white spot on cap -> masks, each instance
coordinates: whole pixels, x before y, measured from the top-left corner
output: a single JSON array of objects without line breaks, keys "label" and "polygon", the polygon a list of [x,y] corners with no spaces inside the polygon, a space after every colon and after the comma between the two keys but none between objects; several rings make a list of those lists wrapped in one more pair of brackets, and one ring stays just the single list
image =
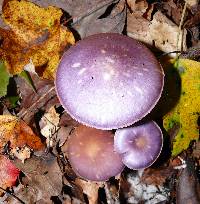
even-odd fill
[{"label": "white spot on cap", "polygon": [[101,48],[101,53],[105,54],[106,52],[106,50],[102,49]]},{"label": "white spot on cap", "polygon": [[120,86],[123,86],[125,84],[122,82],[120,82]]},{"label": "white spot on cap", "polygon": [[103,75],[104,80],[108,81],[109,80],[111,79],[111,74],[110,74],[106,72],[104,72]]},{"label": "white spot on cap", "polygon": [[80,71],[78,73],[78,75],[82,75],[86,70],[86,68],[84,68],[80,69]]},{"label": "white spot on cap", "polygon": [[143,71],[147,71],[145,72],[150,71],[146,68],[143,68]]},{"label": "white spot on cap", "polygon": [[136,73],[140,76],[143,76],[143,73],[140,72]]},{"label": "white spot on cap", "polygon": [[135,86],[135,90],[141,94],[142,96],[143,94],[143,92],[139,87]]},{"label": "white spot on cap", "polygon": [[128,78],[130,78],[130,74],[127,72],[123,72],[123,75],[127,77]]},{"label": "white spot on cap", "polygon": [[133,96],[132,92],[128,91],[127,90],[127,93],[129,96]]},{"label": "white spot on cap", "polygon": [[82,79],[79,79],[78,82],[79,85],[82,81]]},{"label": "white spot on cap", "polygon": [[80,67],[81,63],[77,63],[79,62],[75,63],[71,66],[74,68]]},{"label": "white spot on cap", "polygon": [[106,59],[108,62],[113,64],[115,61],[111,58],[110,57],[106,57]]}]

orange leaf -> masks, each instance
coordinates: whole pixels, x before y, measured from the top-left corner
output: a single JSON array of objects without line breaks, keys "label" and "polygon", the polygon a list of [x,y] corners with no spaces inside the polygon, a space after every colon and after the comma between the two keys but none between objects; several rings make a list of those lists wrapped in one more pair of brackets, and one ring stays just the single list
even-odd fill
[{"label": "orange leaf", "polygon": [[36,68],[39,75],[43,77],[43,78],[52,79],[54,78],[55,72],[61,56],[67,46],[74,44],[75,41],[72,33],[64,27],[60,25],[60,19],[62,15],[62,10],[52,6],[50,6],[47,8],[42,8],[30,2],[22,0],[21,1],[13,0],[5,3],[3,7],[3,15],[2,15],[4,22],[11,28],[7,30],[0,28],[0,35],[3,40],[2,45],[0,49],[0,57],[4,60],[9,73],[14,74],[19,74],[30,61],[31,60]]},{"label": "orange leaf", "polygon": [[0,141],[0,148],[3,148],[9,141],[10,143],[10,147],[13,148],[27,146],[31,148],[31,149],[38,150],[42,149],[44,146],[41,141],[39,137],[35,135],[30,127],[23,121],[14,116],[6,115],[0,115],[0,130],[1,134]]}]

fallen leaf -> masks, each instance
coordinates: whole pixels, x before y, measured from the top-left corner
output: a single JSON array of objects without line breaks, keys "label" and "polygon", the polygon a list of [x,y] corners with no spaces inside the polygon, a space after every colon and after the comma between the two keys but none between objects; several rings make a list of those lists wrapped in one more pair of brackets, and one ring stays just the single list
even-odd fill
[{"label": "fallen leaf", "polygon": [[175,24],[169,19],[164,15],[161,12],[157,11],[153,16],[153,20],[149,20],[143,17],[141,14],[136,12],[130,13],[128,15],[127,21],[128,25],[127,30],[127,35],[145,43],[158,49],[164,52],[171,52],[179,50],[186,50],[186,31],[184,28],[180,33],[180,38],[178,44],[178,48],[177,46],[177,42],[178,38],[177,38],[179,31],[178,26]]},{"label": "fallen leaf", "polygon": [[[25,203],[42,203],[47,204],[52,203],[51,198],[53,196],[61,196],[62,188],[63,187],[62,180],[62,174],[58,165],[56,157],[55,157],[50,154],[46,155],[42,155],[41,157],[32,156],[29,160],[28,158],[23,165],[22,161],[16,160],[13,161],[17,168],[21,170],[25,175],[22,179],[23,188],[22,188],[17,192],[14,194],[19,198]],[[8,201],[13,200],[14,204],[16,201],[11,197],[9,197]]]},{"label": "fallen leaf", "polygon": [[18,114],[19,117],[23,119],[26,123],[32,127],[35,127],[35,122],[34,117],[37,113],[41,111],[44,112],[53,106],[58,105],[60,104],[55,92],[54,83],[50,80],[42,79],[40,78],[36,75],[30,73],[31,80],[33,85],[34,85],[34,90],[32,85],[30,86],[24,78],[18,77],[15,78],[16,83],[20,90],[21,102],[21,108],[19,113]]},{"label": "fallen leaf", "polygon": [[[46,1],[32,0],[31,1],[41,6],[48,7],[46,6],[52,5],[61,8],[68,13],[70,17],[69,19],[66,19],[72,28],[77,31],[78,34],[81,39],[85,37],[96,33],[113,32],[121,33],[124,29],[126,18],[126,5],[124,0],[90,0],[92,1],[84,0],[81,1],[77,0],[70,1],[72,0],[59,1],[51,0]],[[70,23],[70,19],[74,22]]]},{"label": "fallen leaf", "polygon": [[45,78],[52,79],[54,78],[55,72],[60,59],[62,53],[67,45],[74,44],[74,38],[71,32],[70,32],[65,28],[60,25],[60,20],[62,13],[60,9],[50,6],[47,8],[41,8],[32,3],[23,0],[21,1],[13,0],[6,3],[3,8],[3,18],[6,24],[10,26],[10,30],[0,29],[0,34],[3,39],[2,48],[0,49],[0,53],[1,57],[5,60],[6,65],[8,69],[11,74],[19,74],[23,70],[25,65],[29,63],[31,59],[35,67],[39,67],[38,71],[41,76]]},{"label": "fallen leaf", "polygon": [[127,30],[127,34],[128,36],[138,40],[144,43],[149,45],[153,45],[152,39],[150,33],[150,21],[144,18],[141,14],[142,13],[134,13],[136,12],[131,13],[129,12],[127,16],[127,23],[128,25]]},{"label": "fallen leaf", "polygon": [[188,148],[189,145],[192,140],[198,140],[199,136],[199,131],[198,127],[197,122],[200,112],[200,106],[199,108],[200,100],[200,63],[198,62],[186,59],[180,59],[177,64],[176,70],[179,72],[181,80],[181,93],[180,98],[176,106],[168,113],[164,117],[163,123],[165,128],[169,133],[175,126],[179,126],[176,129],[174,143],[173,141],[173,146],[172,155],[175,156],[184,150]]},{"label": "fallen leaf", "polygon": [[7,71],[5,66],[4,63],[0,62],[0,97],[5,96],[7,93],[7,87],[9,83],[10,75]]},{"label": "fallen leaf", "polygon": [[[150,25],[150,33],[151,37],[155,44],[155,47],[165,52],[170,52],[180,50],[186,50],[186,35],[187,31],[184,29],[180,31],[177,25],[175,24],[171,21],[164,15],[160,12],[156,12],[154,15]],[[179,31],[180,33],[180,37],[178,42],[177,44],[178,36],[177,38]]]},{"label": "fallen leaf", "polygon": [[56,145],[55,142],[56,142],[56,138],[57,134],[56,134],[59,128],[58,126],[60,118],[58,113],[56,111],[54,106],[52,106],[43,116],[40,121],[41,134],[48,139],[45,140],[48,147],[52,147]]},{"label": "fallen leaf", "polygon": [[177,200],[177,204],[198,204],[200,199],[199,194],[200,196],[200,187],[198,181],[198,179],[196,175],[194,165],[192,161],[191,160],[187,160],[186,162],[187,164],[186,168],[182,170],[178,179],[177,184],[177,194],[176,198]]},{"label": "fallen leaf", "polygon": [[104,186],[100,183],[98,183],[90,181],[85,181],[81,179],[77,178],[75,182],[77,185],[81,186],[81,189],[82,187],[84,193],[87,195],[89,202],[89,204],[97,204],[98,198],[98,191],[100,187],[102,187]]},{"label": "fallen leaf", "polygon": [[[95,4],[87,9],[86,2],[85,4],[81,4],[77,1],[78,4],[83,6],[83,8],[85,7],[84,14],[83,12],[82,16],[75,14],[71,15],[77,17],[78,15],[78,17],[74,19],[73,27],[77,30],[81,37],[82,38],[93,34],[100,33],[112,32],[115,33],[122,33],[122,32],[124,28],[126,16],[126,12],[125,1],[123,0],[119,1],[119,3],[115,4],[114,5],[115,1],[107,0],[101,1],[97,0],[97,4]],[[103,17],[104,13],[105,13],[108,6],[112,5],[112,2],[114,6],[112,9],[110,14]],[[79,9],[74,10],[77,12],[78,10]]]},{"label": "fallen leaf", "polygon": [[166,181],[166,179],[170,178],[174,172],[172,166],[168,166],[168,167],[165,166],[157,169],[149,168],[145,169],[141,178],[141,180],[142,182],[147,184],[150,185],[158,185],[163,186]]},{"label": "fallen leaf", "polygon": [[[8,188],[6,187],[10,187],[14,185],[15,185],[17,178],[18,177],[20,172],[19,169],[16,168],[11,161],[4,156],[0,155],[0,187],[4,189]],[[0,189],[0,196],[2,192]]]},{"label": "fallen leaf", "polygon": [[11,154],[12,154],[17,158],[22,161],[23,164],[25,160],[31,157],[31,151],[29,147],[23,146],[25,147],[20,148],[18,147],[14,148],[11,150]]},{"label": "fallen leaf", "polygon": [[40,150],[45,147],[44,146],[41,141],[39,137],[35,135],[31,129],[25,122],[14,116],[8,115],[0,115],[0,130],[1,134],[0,141],[0,148],[3,148],[6,144],[10,143],[10,147],[13,148],[27,146],[35,150]]}]

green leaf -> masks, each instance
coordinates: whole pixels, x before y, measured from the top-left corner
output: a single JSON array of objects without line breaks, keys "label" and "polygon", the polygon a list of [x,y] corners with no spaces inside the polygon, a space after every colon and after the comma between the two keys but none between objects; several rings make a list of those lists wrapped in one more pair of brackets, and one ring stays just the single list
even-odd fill
[{"label": "green leaf", "polygon": [[18,96],[11,96],[7,97],[11,105],[11,108],[15,108],[17,105],[18,100],[19,102],[20,97]]},{"label": "green leaf", "polygon": [[0,62],[0,97],[2,97],[6,95],[7,93],[7,87],[9,83],[9,79],[11,76],[7,71],[5,66],[3,62]]},{"label": "green leaf", "polygon": [[163,124],[168,133],[173,132],[175,137],[173,142],[172,157],[177,155],[188,148],[191,141],[194,140],[198,140],[199,136],[198,122],[198,118],[200,114],[200,63],[192,60],[184,59],[179,59],[174,65],[174,69],[178,70],[181,81],[181,91],[180,98],[178,102],[174,108],[164,116]]}]

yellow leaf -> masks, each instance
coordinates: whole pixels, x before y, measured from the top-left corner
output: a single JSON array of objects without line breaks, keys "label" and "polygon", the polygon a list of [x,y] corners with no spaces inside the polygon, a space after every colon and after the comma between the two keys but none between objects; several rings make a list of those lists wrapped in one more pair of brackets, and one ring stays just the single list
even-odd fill
[{"label": "yellow leaf", "polygon": [[42,149],[44,146],[41,141],[39,137],[35,135],[29,126],[23,121],[14,116],[8,115],[0,115],[0,130],[1,134],[0,139],[0,149],[4,147],[8,142],[10,143],[10,147],[13,148],[27,146],[31,148],[31,149],[38,150]]},{"label": "yellow leaf", "polygon": [[188,148],[189,145],[192,140],[197,140],[199,136],[199,131],[197,122],[200,112],[200,63],[198,62],[186,59],[180,59],[176,64],[177,68],[173,68],[178,70],[181,80],[181,93],[180,98],[177,104],[170,112],[165,115],[164,120],[164,126],[167,131],[171,130],[178,125],[178,126],[173,145],[172,155],[175,156],[184,150]]},{"label": "yellow leaf", "polygon": [[62,11],[60,9],[50,6],[47,8],[42,8],[30,2],[22,0],[22,1],[13,0],[6,3],[3,8],[3,18],[6,24],[10,26],[10,30],[5,30],[0,27],[0,34],[3,39],[2,47],[0,49],[0,56],[4,59],[10,73],[13,74],[17,74],[21,72],[26,64],[28,64],[31,58],[33,63],[36,67],[36,71],[44,78],[53,79],[55,74],[55,71],[59,62],[61,55],[64,50],[66,46],[73,44],[75,41],[72,33],[65,28],[60,25],[60,19],[62,15]]}]

